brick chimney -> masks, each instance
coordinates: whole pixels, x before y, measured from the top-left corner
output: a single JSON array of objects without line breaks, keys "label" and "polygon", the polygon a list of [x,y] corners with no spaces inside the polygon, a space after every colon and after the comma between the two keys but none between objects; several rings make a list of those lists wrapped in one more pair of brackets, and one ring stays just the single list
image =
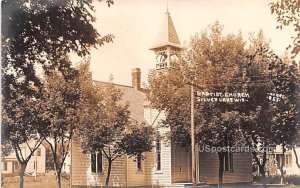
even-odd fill
[{"label": "brick chimney", "polygon": [[140,68],[136,68],[132,69],[132,87],[136,90],[140,90],[141,88],[141,72]]}]

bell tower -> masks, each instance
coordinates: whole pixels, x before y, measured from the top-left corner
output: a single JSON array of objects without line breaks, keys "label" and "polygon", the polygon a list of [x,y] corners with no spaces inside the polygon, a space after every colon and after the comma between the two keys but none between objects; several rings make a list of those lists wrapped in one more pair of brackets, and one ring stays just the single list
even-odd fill
[{"label": "bell tower", "polygon": [[168,9],[168,7],[161,25],[157,39],[155,43],[155,44],[149,49],[155,52],[156,56],[156,65],[155,70],[158,71],[162,70],[160,71],[166,70],[173,65],[170,64],[177,58],[180,52],[183,49],[181,45],[170,14]]}]

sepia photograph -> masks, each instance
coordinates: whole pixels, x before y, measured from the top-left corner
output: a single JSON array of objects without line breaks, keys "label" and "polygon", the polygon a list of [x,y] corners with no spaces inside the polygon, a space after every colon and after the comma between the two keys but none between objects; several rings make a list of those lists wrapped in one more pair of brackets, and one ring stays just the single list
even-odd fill
[{"label": "sepia photograph", "polygon": [[296,188],[300,186],[300,0],[66,0],[1,0],[1,188],[98,188],[102,187],[143,188],[281,188]]}]

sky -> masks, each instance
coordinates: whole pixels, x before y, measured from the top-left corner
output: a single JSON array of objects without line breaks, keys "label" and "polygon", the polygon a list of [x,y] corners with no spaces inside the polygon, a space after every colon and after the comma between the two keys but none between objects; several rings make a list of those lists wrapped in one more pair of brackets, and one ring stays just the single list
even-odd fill
[{"label": "sky", "polygon": [[293,42],[291,38],[293,33],[291,28],[276,29],[277,24],[275,15],[271,15],[269,4],[272,1],[266,0],[165,0],[115,0],[113,5],[109,7],[103,2],[96,2],[95,5],[96,10],[95,15],[97,20],[94,25],[101,35],[109,34],[113,34],[115,38],[112,43],[107,44],[91,51],[91,70],[93,75],[93,79],[99,81],[108,81],[110,76],[113,75],[113,82],[117,84],[127,85],[131,85],[131,70],[134,68],[141,68],[142,74],[142,82],[147,83],[149,70],[155,68],[155,54],[149,49],[155,42],[168,5],[168,8],[170,13],[181,44],[188,44],[192,36],[218,21],[223,25],[225,34],[232,33],[236,34],[241,31],[245,39],[248,39],[250,32],[257,32],[262,29],[267,39],[271,39],[271,48],[279,55],[283,55],[286,47]]}]

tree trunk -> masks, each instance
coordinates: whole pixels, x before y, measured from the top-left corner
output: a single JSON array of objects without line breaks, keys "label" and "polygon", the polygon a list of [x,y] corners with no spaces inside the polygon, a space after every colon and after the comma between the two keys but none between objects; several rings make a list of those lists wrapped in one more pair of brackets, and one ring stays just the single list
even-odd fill
[{"label": "tree trunk", "polygon": [[54,158],[55,158],[54,162],[55,160],[55,167],[56,173],[56,177],[58,188],[61,188],[61,169],[62,169],[60,165],[60,163],[61,162],[57,161],[57,157],[56,154]]},{"label": "tree trunk", "polygon": [[262,162],[260,166],[260,173],[264,179],[266,173],[265,170],[265,166],[267,158],[266,156],[267,154],[265,149],[264,148],[263,153]]},{"label": "tree trunk", "polygon": [[108,167],[106,181],[106,187],[109,187],[109,181],[111,172],[112,164],[112,159],[108,159]]},{"label": "tree trunk", "polygon": [[218,185],[222,184],[223,182],[224,167],[224,152],[220,152],[218,153],[219,161],[219,174]]},{"label": "tree trunk", "polygon": [[280,169],[281,183],[282,185],[283,183],[284,173],[283,169],[285,162],[285,146],[286,145],[282,144],[282,155]]},{"label": "tree trunk", "polygon": [[21,163],[21,168],[19,172],[20,182],[19,186],[20,184],[20,188],[23,188],[24,186],[24,176],[27,164],[28,163]]},{"label": "tree trunk", "polygon": [[61,188],[61,172],[57,172],[57,176],[56,174],[58,188]]},{"label": "tree trunk", "polygon": [[254,150],[252,153],[254,159],[259,168],[259,173],[264,179],[265,175],[265,170],[266,158],[267,160],[266,156],[266,152],[264,149],[262,161],[261,163],[258,157],[256,152]]},{"label": "tree trunk", "polygon": [[265,170],[263,165],[259,164],[258,167],[259,165],[259,172],[260,174],[264,179],[265,175]]},{"label": "tree trunk", "polygon": [[295,161],[298,168],[300,169],[300,166],[298,157],[295,147],[295,145],[292,145],[293,152],[295,156]]}]

